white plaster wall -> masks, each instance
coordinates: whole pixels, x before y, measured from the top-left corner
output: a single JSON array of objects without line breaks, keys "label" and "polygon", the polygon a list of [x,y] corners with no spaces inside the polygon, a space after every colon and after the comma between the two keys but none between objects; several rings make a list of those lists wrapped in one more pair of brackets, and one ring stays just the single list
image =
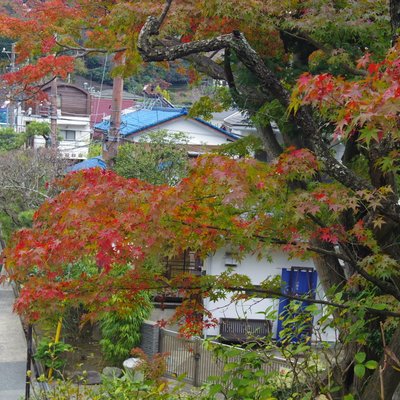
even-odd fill
[{"label": "white plaster wall", "polygon": [[257,135],[257,131],[256,128],[241,126],[232,126],[231,129],[231,133],[232,133],[241,137],[245,137],[251,135],[249,134]]},{"label": "white plaster wall", "polygon": [[186,133],[189,137],[189,144],[204,145],[219,145],[228,143],[232,140],[222,133],[204,124],[193,119],[187,119],[183,117],[158,125],[156,128],[149,129],[133,136],[131,140],[138,141],[140,137],[148,132],[162,130],[164,129],[170,132],[176,133],[181,132]]},{"label": "white plaster wall", "polygon": [[[268,277],[281,276],[282,268],[289,268],[293,266],[314,267],[313,262],[296,259],[289,260],[285,254],[275,251],[271,253],[272,263],[265,259],[257,260],[257,256],[251,255],[247,256],[233,269],[235,273],[246,275],[250,278],[253,284],[259,284]],[[265,299],[253,299],[245,301],[240,301],[236,304],[232,303],[229,293],[226,299],[221,299],[217,301],[204,300],[204,304],[207,309],[212,312],[213,316],[219,320],[221,318],[234,318],[265,319],[265,310],[269,309],[278,311],[279,300]],[[227,270],[225,263],[225,250],[219,250],[214,255],[210,256],[205,260],[204,267],[208,275],[218,275]],[[204,336],[214,336],[219,334],[219,327],[205,329]],[[335,341],[335,333],[332,329],[328,329],[322,340]],[[317,298],[324,298],[323,292],[318,284],[317,293]],[[274,338],[276,336],[277,324],[276,319],[273,323]],[[316,324],[319,318],[315,317],[314,322]],[[322,314],[322,305],[320,308]]]},{"label": "white plaster wall", "polygon": [[[58,147],[63,157],[70,159],[86,159],[88,154],[88,148],[90,140],[90,121],[89,117],[62,117],[57,119],[57,126],[58,130],[74,130],[76,133],[76,140],[72,141],[68,141],[64,140],[60,141]],[[34,121],[50,123],[50,118],[41,118],[29,116],[24,116],[21,121],[21,125],[25,131],[27,122]],[[36,136],[34,139],[34,147],[36,148],[45,146],[45,142],[44,138],[40,136]]]}]

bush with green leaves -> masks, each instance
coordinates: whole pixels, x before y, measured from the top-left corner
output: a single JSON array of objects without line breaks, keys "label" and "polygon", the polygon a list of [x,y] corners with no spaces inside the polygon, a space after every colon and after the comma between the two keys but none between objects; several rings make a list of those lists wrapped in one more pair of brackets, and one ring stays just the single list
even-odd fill
[{"label": "bush with green leaves", "polygon": [[[84,379],[78,383],[71,380],[59,379],[53,382],[48,391],[38,390],[33,386],[35,400],[68,400],[72,399],[77,400],[142,400],[146,399],[151,400],[194,400],[195,398],[182,389],[184,384],[178,381],[172,385],[168,385],[166,381],[159,383],[155,381],[132,381],[126,374],[120,378],[102,376],[102,383],[95,387],[87,385]],[[43,376],[38,380],[46,382],[46,378]]]},{"label": "bush with green leaves", "polygon": [[45,122],[36,121],[32,121],[27,125],[25,135],[25,140],[29,140],[29,139],[34,137],[35,136],[41,136],[45,139],[46,143],[46,147],[48,147],[51,134],[51,128],[49,123]]},{"label": "bush with green leaves", "polygon": [[[135,304],[130,308],[123,308],[122,310],[109,312],[101,319],[100,326],[102,338],[100,342],[104,357],[115,364],[120,365],[124,359],[128,358],[132,349],[140,344],[141,336],[140,332],[142,323],[145,319],[149,317],[152,308],[152,304],[150,294],[146,292],[139,292],[135,298]],[[116,295],[113,299],[114,305],[120,301]]]},{"label": "bush with green leaves", "polygon": [[186,146],[189,140],[188,136],[183,133],[172,133],[165,131],[159,131],[155,132],[151,132],[140,138],[139,142],[126,144],[119,147],[118,155],[116,159],[115,170],[118,174],[127,178],[136,178],[157,185],[162,184],[175,185],[186,175],[188,163],[187,151]]},{"label": "bush with green leaves", "polygon": [[68,352],[73,351],[72,346],[61,341],[56,343],[55,341],[49,338],[44,338],[39,342],[34,358],[42,362],[46,368],[52,369],[60,373],[63,369],[67,361],[63,358],[64,353]]},{"label": "bush with green leaves", "polygon": [[92,158],[101,156],[102,154],[102,145],[101,143],[91,142],[89,145],[88,158]]},{"label": "bush with green leaves", "polygon": [[9,127],[3,127],[5,128],[0,128],[0,151],[7,151],[19,149],[23,144],[25,140],[25,136],[22,134],[17,133],[13,128]]},{"label": "bush with green leaves", "polygon": [[198,397],[203,400],[227,399],[232,400],[250,399],[254,400],[273,399],[283,399],[287,400],[294,387],[291,386],[292,382],[289,369],[275,370],[270,367],[274,357],[273,349],[276,347],[272,342],[268,344],[262,349],[254,343],[243,346],[229,346],[209,341],[205,341],[205,345],[206,349],[212,352],[216,362],[223,366],[220,374],[208,377],[208,383],[203,385],[201,393]]}]

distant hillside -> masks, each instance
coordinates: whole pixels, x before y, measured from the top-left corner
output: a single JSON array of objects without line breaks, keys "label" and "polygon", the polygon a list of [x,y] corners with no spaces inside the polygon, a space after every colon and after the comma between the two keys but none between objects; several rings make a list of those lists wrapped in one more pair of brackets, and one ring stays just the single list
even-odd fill
[{"label": "distant hillside", "polygon": [[[172,62],[169,69],[165,68],[153,63],[145,66],[136,74],[133,76],[125,79],[124,85],[126,90],[135,93],[141,93],[143,86],[158,79],[161,79],[173,85],[187,85],[189,80],[188,77],[178,72],[179,67],[182,67],[182,64]],[[79,75],[83,76],[93,86],[102,82],[107,85],[112,85],[112,78],[110,74],[111,68],[111,62],[102,56],[93,56],[85,59],[85,69],[79,71]]]}]

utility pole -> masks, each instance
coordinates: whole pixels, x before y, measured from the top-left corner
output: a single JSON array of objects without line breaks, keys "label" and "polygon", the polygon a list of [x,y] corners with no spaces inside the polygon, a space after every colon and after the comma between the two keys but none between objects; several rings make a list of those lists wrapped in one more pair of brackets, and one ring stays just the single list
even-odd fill
[{"label": "utility pole", "polygon": [[[117,76],[113,78],[112,105],[110,120],[110,125],[108,133],[105,137],[103,143],[103,150],[102,154],[104,160],[109,166],[113,164],[118,152],[118,148],[120,140],[121,111],[122,107],[123,81],[123,76]],[[115,61],[115,67],[122,65],[124,61],[124,57],[121,57],[121,59]]]},{"label": "utility pole", "polygon": [[[10,87],[9,96],[9,103],[10,101],[8,108],[8,122],[10,127],[15,128],[15,100],[14,102],[12,91]],[[12,73],[16,71],[16,54],[15,47],[16,47],[15,43],[11,43],[11,51],[6,51],[4,47],[2,53],[6,53],[9,58],[10,62],[10,72]]]},{"label": "utility pole", "polygon": [[[56,149],[58,145],[57,140],[57,120],[58,116],[57,103],[57,99],[58,95],[57,90],[57,77],[54,77],[54,78],[51,83],[50,108],[50,117],[51,125],[50,140],[50,144],[51,148]],[[46,146],[47,148],[47,144],[46,142]]]}]

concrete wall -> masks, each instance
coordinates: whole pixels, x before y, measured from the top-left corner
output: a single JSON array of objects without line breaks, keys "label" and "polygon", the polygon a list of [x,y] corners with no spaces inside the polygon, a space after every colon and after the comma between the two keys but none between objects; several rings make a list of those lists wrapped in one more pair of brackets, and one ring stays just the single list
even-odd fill
[{"label": "concrete wall", "polygon": [[[59,131],[64,130],[71,130],[75,131],[75,140],[61,140],[58,147],[64,158],[82,160],[87,159],[88,151],[88,147],[90,139],[90,117],[77,117],[59,116],[57,120],[57,128]],[[27,125],[30,121],[45,122],[50,124],[50,119],[33,116],[24,116],[19,119],[19,124],[21,132],[25,131]],[[39,136],[35,136],[34,141],[34,148],[45,147],[45,141],[43,137]]]}]

